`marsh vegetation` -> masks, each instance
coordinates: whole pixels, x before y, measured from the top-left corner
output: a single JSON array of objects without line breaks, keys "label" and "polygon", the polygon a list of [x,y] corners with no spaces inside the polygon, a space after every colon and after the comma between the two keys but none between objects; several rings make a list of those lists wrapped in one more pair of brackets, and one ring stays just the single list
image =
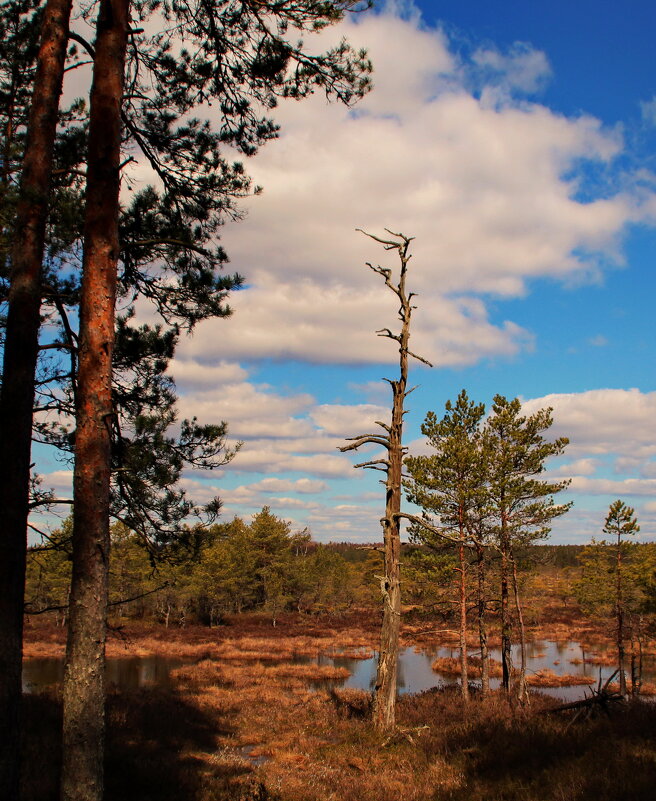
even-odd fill
[{"label": "marsh vegetation", "polygon": [[[346,615],[323,617],[283,613],[274,629],[267,613],[232,616],[217,628],[194,625],[183,628],[122,621],[121,635],[109,638],[112,662],[157,657],[169,663],[168,680],[136,686],[111,686],[107,702],[108,736],[106,767],[108,801],[271,799],[284,801],[455,800],[475,797],[496,800],[548,801],[564,798],[638,801],[651,798],[656,774],[653,739],[656,711],[651,703],[637,700],[620,705],[611,713],[573,724],[568,713],[548,714],[560,701],[533,688],[528,706],[511,705],[501,690],[481,700],[472,678],[472,698],[466,710],[456,683],[447,683],[421,693],[401,693],[398,703],[398,727],[392,735],[377,735],[371,724],[370,692],[360,689],[335,689],[356,657],[370,658],[378,636],[376,614],[362,610]],[[61,690],[57,684],[24,697],[26,717],[24,796],[28,801],[57,799]],[[555,620],[556,599],[551,597],[551,631],[568,629],[587,639],[586,660],[603,659],[611,643],[602,627],[597,627],[561,605],[562,620]],[[62,627],[41,621],[29,624],[26,654],[54,655],[63,651]],[[457,647],[457,639],[417,621],[404,626],[402,648]],[[554,645],[542,658],[559,656]],[[38,757],[40,771],[29,769]],[[561,657],[569,647],[562,642]]]}]

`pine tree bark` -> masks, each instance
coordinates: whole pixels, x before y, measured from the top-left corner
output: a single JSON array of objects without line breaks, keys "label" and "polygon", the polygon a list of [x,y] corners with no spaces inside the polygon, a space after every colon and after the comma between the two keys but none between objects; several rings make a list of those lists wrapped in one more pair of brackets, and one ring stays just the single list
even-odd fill
[{"label": "pine tree bark", "polygon": [[507,527],[507,512],[502,508],[501,517],[501,534],[500,538],[501,560],[501,646],[502,668],[502,687],[507,694],[510,690],[510,681],[512,673],[511,630],[511,624],[509,608],[509,537]]},{"label": "pine tree bark", "polygon": [[627,697],[627,688],[625,667],[624,628],[624,609],[622,587],[622,561],[621,538],[621,530],[618,525],[617,541],[616,564],[616,607],[615,611],[616,615],[616,638],[618,657],[619,679],[619,692],[623,697]]},{"label": "pine tree bark", "polygon": [[489,654],[487,638],[487,630],[485,614],[486,610],[485,589],[485,575],[484,548],[480,545],[476,545],[477,557],[477,611],[479,638],[481,658],[481,693],[484,698],[488,696],[490,691],[489,680]]},{"label": "pine tree bark", "polygon": [[460,617],[460,629],[459,633],[460,645],[461,685],[461,694],[464,702],[469,702],[468,660],[466,635],[467,637],[467,617],[466,594],[466,570],[465,547],[464,543],[465,537],[464,526],[461,519],[460,530],[460,536],[461,542],[459,546],[459,595]]},{"label": "pine tree bark", "polygon": [[27,522],[28,518],[33,404],[40,318],[42,264],[59,100],[61,93],[72,0],[49,0],[45,6],[32,99],[28,123],[16,218],[4,353],[2,396],[0,404],[0,505],[3,515],[3,530],[0,539],[0,714],[0,797],[12,801],[19,797],[19,756],[22,650]]},{"label": "pine tree bark", "polygon": [[526,681],[526,672],[527,658],[525,628],[521,603],[519,593],[517,569],[516,562],[513,555],[511,555],[512,569],[512,579],[513,593],[519,631],[520,649],[520,669],[517,687],[517,698],[521,704],[528,703],[529,699]]},{"label": "pine tree bark", "polygon": [[100,0],[90,110],[89,148],[84,233],[83,279],[80,306],[80,342],[75,442],[73,567],[64,687],[63,755],[61,801],[101,801],[103,793],[104,724],[105,687],[104,682],[106,622],[108,595],[110,457],[113,413],[111,391],[114,321],[118,252],[118,225],[120,170],[121,117],[125,58],[129,25],[129,0]]}]

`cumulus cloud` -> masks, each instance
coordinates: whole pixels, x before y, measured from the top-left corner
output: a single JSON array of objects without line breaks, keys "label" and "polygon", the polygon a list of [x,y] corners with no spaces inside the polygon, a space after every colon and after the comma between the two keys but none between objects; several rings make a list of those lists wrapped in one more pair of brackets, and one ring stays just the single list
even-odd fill
[{"label": "cumulus cloud", "polygon": [[608,454],[643,461],[656,455],[656,441],[653,435],[653,423],[656,413],[656,392],[642,392],[637,389],[600,389],[579,393],[552,394],[524,402],[523,407],[526,412],[531,413],[540,408],[553,407],[554,424],[549,434],[555,436],[567,436],[570,440],[567,455],[595,455]]},{"label": "cumulus cloud", "polygon": [[234,438],[246,440],[261,437],[278,438],[308,436],[314,434],[314,429],[308,421],[296,416],[305,413],[313,402],[312,396],[305,394],[284,396],[274,392],[267,385],[256,385],[247,381],[241,381],[207,390],[187,393],[180,398],[179,406],[181,416],[188,417],[195,415],[203,422],[211,422],[221,420],[229,420],[230,432]]},{"label": "cumulus cloud", "polygon": [[323,481],[304,478],[295,481],[276,478],[267,478],[250,486],[250,488],[264,493],[289,492],[293,491],[303,494],[314,494],[324,491],[328,485]]},{"label": "cumulus cloud", "polygon": [[304,455],[296,453],[281,452],[277,447],[269,444],[258,448],[245,446],[231,465],[231,472],[239,473],[246,472],[266,473],[299,473],[326,478],[345,477],[350,477],[352,472],[352,463],[346,457],[321,453],[317,454]]},{"label": "cumulus cloud", "polygon": [[70,497],[72,492],[73,474],[73,470],[56,470],[40,476],[42,481],[41,486],[44,489],[52,489],[56,496],[64,497]]},{"label": "cumulus cloud", "polygon": [[656,479],[642,479],[630,478],[619,480],[575,476],[572,480],[569,490],[573,492],[583,494],[625,496],[639,496],[656,494]]},{"label": "cumulus cloud", "polygon": [[599,464],[598,460],[591,458],[584,458],[549,469],[549,477],[562,477],[583,476],[593,475],[596,471]]},{"label": "cumulus cloud", "polygon": [[386,420],[389,416],[389,406],[380,406],[372,404],[350,405],[325,404],[314,407],[310,415],[315,424],[324,432],[342,437],[351,435],[355,436],[361,433],[372,433],[379,430],[375,424],[376,420]]},{"label": "cumulus cloud", "polygon": [[210,389],[214,391],[226,385],[245,381],[248,376],[248,372],[236,362],[228,362],[222,360],[215,364],[205,364],[190,360],[185,361],[177,357],[170,363],[168,371],[175,380],[178,389],[182,392]]},{"label": "cumulus cloud", "polygon": [[[247,165],[255,180],[266,188],[263,195],[248,202],[249,217],[242,223],[226,227],[222,237],[234,265],[248,277],[249,288],[233,296],[235,315],[231,322],[207,321],[192,340],[181,343],[180,358],[211,363],[220,340],[222,359],[297,359],[323,363],[394,362],[396,351],[372,332],[396,320],[394,301],[364,264],[367,260],[394,266],[393,256],[354,230],[356,226],[380,235],[384,226],[415,236],[409,281],[419,295],[413,339],[415,350],[439,366],[472,364],[484,357],[511,356],[532,345],[531,335],[512,321],[491,321],[485,299],[489,293],[514,297],[526,292],[526,280],[546,275],[564,280],[596,271],[597,256],[621,262],[620,242],[625,224],[644,218],[652,195],[604,192],[598,199],[579,200],[581,160],[606,164],[622,151],[621,136],[587,115],[568,119],[535,102],[507,100],[493,103],[469,89],[466,64],[454,54],[443,30],[422,26],[415,17],[400,19],[389,13],[362,15],[320,35],[320,45],[344,34],[354,45],[368,47],[375,66],[375,88],[353,111],[313,96],[302,103],[282,103],[275,113],[281,125],[280,140],[267,144]],[[505,53],[489,48],[477,51],[468,66],[490,75],[489,82],[531,91],[550,73],[545,55],[522,44]]]}]

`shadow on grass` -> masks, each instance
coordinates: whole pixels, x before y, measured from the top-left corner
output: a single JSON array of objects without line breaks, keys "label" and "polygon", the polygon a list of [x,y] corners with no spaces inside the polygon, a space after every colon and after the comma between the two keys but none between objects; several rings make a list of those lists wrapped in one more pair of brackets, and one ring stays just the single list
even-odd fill
[{"label": "shadow on grass", "polygon": [[570,725],[571,718],[547,714],[536,709],[513,712],[501,698],[471,705],[465,714],[453,694],[435,693],[416,697],[405,704],[406,720],[431,718],[444,724],[422,741],[422,749],[428,759],[437,754],[457,765],[463,779],[459,787],[435,794],[434,801],[469,801],[474,797],[492,801],[560,801],[566,798],[572,801],[653,801],[656,782],[656,704],[636,702],[614,711],[612,715]]},{"label": "shadow on grass", "polygon": [[[217,752],[217,737],[231,734],[230,713],[202,710],[181,692],[153,688],[124,692],[110,692],[107,701],[107,727],[105,781],[105,801],[219,801],[266,798],[260,789],[247,779],[252,769],[245,763],[221,759]],[[61,700],[54,692],[24,696],[23,801],[57,801],[61,752]]]}]

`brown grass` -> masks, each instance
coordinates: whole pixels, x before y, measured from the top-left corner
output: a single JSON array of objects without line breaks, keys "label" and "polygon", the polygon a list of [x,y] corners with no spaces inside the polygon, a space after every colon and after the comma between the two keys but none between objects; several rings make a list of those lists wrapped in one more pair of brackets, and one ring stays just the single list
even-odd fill
[{"label": "brown grass", "polygon": [[[564,801],[652,801],[656,772],[653,745],[656,708],[650,704],[630,704],[612,717],[569,726],[570,719],[540,714],[554,702],[535,693],[529,710],[511,708],[500,693],[464,708],[457,692],[449,689],[402,697],[399,704],[399,730],[393,738],[382,738],[370,727],[370,694],[353,690],[313,691],[314,684],[344,677],[345,670],[313,664],[289,664],[293,654],[312,658],[319,652],[358,652],[375,644],[375,632],[351,619],[351,626],[320,627],[286,620],[273,631],[270,622],[254,621],[213,630],[142,631],[128,626],[129,644],[115,640],[116,653],[156,653],[197,658],[197,663],[173,670],[171,687],[111,693],[108,699],[107,801],[401,801]],[[59,757],[60,699],[57,691],[26,697],[26,723],[24,801],[56,801]],[[59,631],[45,641],[45,648],[61,647]],[[553,678],[545,670],[540,680]]]},{"label": "brown grass", "polygon": [[527,674],[526,680],[528,685],[534,687],[543,687],[548,688],[581,685],[589,685],[597,683],[595,678],[586,676],[570,674],[565,674],[559,675],[548,669],[544,669],[531,673]]},{"label": "brown grass", "polygon": [[[461,666],[459,658],[449,657],[438,657],[430,664],[433,670],[444,675],[457,676],[461,675]],[[468,657],[468,674],[469,678],[480,678],[481,674],[481,660],[476,658]],[[492,678],[500,678],[502,675],[502,664],[497,660],[493,659],[489,659],[489,676]]]}]

